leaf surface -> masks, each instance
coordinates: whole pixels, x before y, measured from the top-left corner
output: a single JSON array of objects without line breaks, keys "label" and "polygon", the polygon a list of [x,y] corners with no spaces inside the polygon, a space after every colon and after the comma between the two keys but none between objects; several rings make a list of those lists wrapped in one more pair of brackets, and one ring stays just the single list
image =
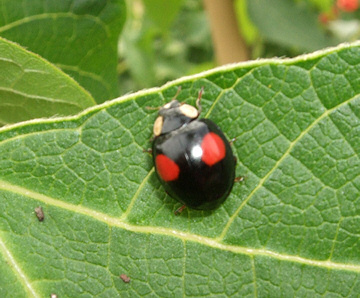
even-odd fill
[{"label": "leaf surface", "polygon": [[[142,91],[87,110],[74,117],[34,121],[0,129],[0,271],[0,296],[11,294],[46,297],[52,292],[60,296],[94,296],[108,297],[159,296],[163,297],[194,296],[282,297],[303,296],[355,297],[360,291],[360,203],[360,95],[360,44],[356,43],[288,60],[265,60],[223,67],[191,77],[186,77],[159,88]],[[154,172],[150,156],[142,151],[148,147],[156,111],[146,109],[147,106],[158,107],[171,99],[181,84],[182,90],[177,99],[194,105],[199,89],[204,86],[202,115],[215,121],[230,139],[235,137],[234,153],[238,161],[237,174],[246,176],[244,183],[237,183],[227,201],[214,213],[186,210],[178,217],[172,213],[179,205],[164,192]],[[43,206],[45,220],[40,223],[33,212],[36,206]],[[132,279],[126,284],[119,278],[123,273]]]},{"label": "leaf surface", "polygon": [[117,68],[117,41],[126,17],[125,1],[121,0],[110,1],[106,0],[58,0],[35,0],[22,2],[7,0],[0,0],[1,9],[0,20],[0,36],[18,43],[33,52],[38,54],[57,66],[76,80],[82,86],[91,93],[98,103],[118,96]]},{"label": "leaf surface", "polygon": [[74,115],[88,107],[92,106],[96,103],[91,96],[73,80],[61,71],[40,57],[22,48],[18,45],[1,38],[0,40],[0,126],[36,118],[56,116]]}]

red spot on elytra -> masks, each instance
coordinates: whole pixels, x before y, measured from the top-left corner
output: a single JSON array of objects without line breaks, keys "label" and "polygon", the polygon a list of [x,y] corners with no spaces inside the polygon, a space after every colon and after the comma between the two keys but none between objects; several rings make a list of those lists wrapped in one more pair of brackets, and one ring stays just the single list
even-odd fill
[{"label": "red spot on elytra", "polygon": [[165,155],[164,154],[160,154],[156,156],[155,163],[157,171],[162,180],[166,182],[175,180],[178,178],[180,171],[179,167],[175,162]]},{"label": "red spot on elytra", "polygon": [[226,150],[225,145],[223,141],[220,136],[219,136],[215,133],[211,132],[207,134],[204,136],[201,146],[203,152],[202,157],[202,161],[208,165],[211,166],[222,160],[225,156],[226,154]]}]

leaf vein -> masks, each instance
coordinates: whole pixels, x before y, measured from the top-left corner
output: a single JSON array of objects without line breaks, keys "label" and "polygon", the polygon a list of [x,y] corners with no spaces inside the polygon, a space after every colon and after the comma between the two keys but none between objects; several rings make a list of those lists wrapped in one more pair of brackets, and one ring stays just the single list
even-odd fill
[{"label": "leaf vein", "polygon": [[332,108],[327,110],[317,119],[302,132],[299,135],[289,146],[281,158],[277,161],[272,169],[260,180],[258,185],[254,188],[248,196],[241,204],[230,218],[228,221],[219,237],[217,239],[218,241],[222,241],[226,235],[227,232],[235,219],[239,213],[252,197],[264,184],[270,176],[279,166],[282,162],[290,153],[294,147],[303,137],[305,135],[317,124],[326,117],[332,112],[342,106],[348,103],[356,97],[354,97]]},{"label": "leaf vein", "polygon": [[256,249],[221,243],[219,240],[203,236],[176,230],[172,228],[168,228],[151,226],[138,226],[130,224],[119,218],[113,217],[103,213],[81,206],[79,206],[64,202],[58,199],[47,196],[7,182],[0,179],[0,190],[18,194],[44,203],[56,207],[61,208],[68,211],[87,216],[104,223],[111,227],[115,227],[136,233],[141,233],[149,235],[160,235],[177,238],[185,241],[189,241],[201,244],[202,245],[229,252],[250,256],[260,256],[272,258],[282,261],[298,263],[305,265],[319,267],[329,269],[329,270],[334,269],[360,273],[360,265],[354,264],[332,262],[328,260],[324,261],[320,260],[314,260],[294,255],[288,255],[265,249]]},{"label": "leaf vein", "polygon": [[150,177],[154,172],[154,166],[145,177],[139,186],[133,197],[130,202],[127,209],[123,214],[120,219],[121,220],[125,221],[127,217],[130,213],[134,205],[136,200],[139,196],[144,186],[148,181]]},{"label": "leaf vein", "polygon": [[93,21],[103,28],[107,36],[107,37],[111,36],[110,30],[109,30],[108,26],[103,23],[99,18],[88,14],[84,15],[78,15],[74,13],[70,12],[57,12],[55,13],[46,13],[40,14],[24,17],[11,23],[8,23],[7,25],[0,27],[0,33],[1,33],[21,25],[34,21],[38,20],[51,19],[55,20],[59,18],[65,18],[69,17],[74,19],[77,20],[84,19],[88,19]]},{"label": "leaf vein", "polygon": [[[112,88],[108,82],[104,80],[104,78],[94,73],[92,73],[88,71],[82,70],[79,66],[75,66],[57,63],[56,62],[56,66],[60,68],[64,71],[72,71],[77,73],[81,76],[92,79],[93,80],[98,82],[104,86],[108,92],[110,94],[111,94],[111,90]],[[89,91],[84,91],[87,92]]]},{"label": "leaf vein", "polygon": [[2,239],[3,237],[4,236],[0,237],[0,250],[2,254],[7,261],[9,265],[13,270],[13,271],[24,286],[26,290],[31,296],[36,297],[40,297],[35,291],[32,286],[30,282],[20,267],[17,263],[14,257],[6,246]]}]

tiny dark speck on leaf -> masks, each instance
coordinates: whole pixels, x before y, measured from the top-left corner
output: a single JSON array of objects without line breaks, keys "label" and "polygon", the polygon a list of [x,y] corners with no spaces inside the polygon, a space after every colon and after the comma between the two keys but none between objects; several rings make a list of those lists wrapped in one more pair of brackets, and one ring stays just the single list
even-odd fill
[{"label": "tiny dark speck on leaf", "polygon": [[123,281],[123,282],[128,283],[130,282],[130,278],[125,274],[121,274],[120,277]]},{"label": "tiny dark speck on leaf", "polygon": [[43,221],[44,219],[44,213],[42,207],[38,206],[40,207],[36,207],[35,209],[35,213],[39,221]]}]

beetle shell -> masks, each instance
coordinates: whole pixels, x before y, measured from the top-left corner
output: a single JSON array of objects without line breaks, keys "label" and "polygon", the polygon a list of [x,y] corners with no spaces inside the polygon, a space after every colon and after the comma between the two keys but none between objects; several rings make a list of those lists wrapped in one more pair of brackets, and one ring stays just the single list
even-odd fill
[{"label": "beetle shell", "polygon": [[160,133],[155,137],[152,148],[154,165],[160,180],[168,194],[182,203],[191,208],[201,210],[211,210],[217,208],[228,196],[233,186],[235,175],[235,159],[230,145],[220,128],[215,123],[208,119],[202,119],[198,120],[196,114],[193,119],[188,120],[181,126],[177,124],[175,129]]}]

